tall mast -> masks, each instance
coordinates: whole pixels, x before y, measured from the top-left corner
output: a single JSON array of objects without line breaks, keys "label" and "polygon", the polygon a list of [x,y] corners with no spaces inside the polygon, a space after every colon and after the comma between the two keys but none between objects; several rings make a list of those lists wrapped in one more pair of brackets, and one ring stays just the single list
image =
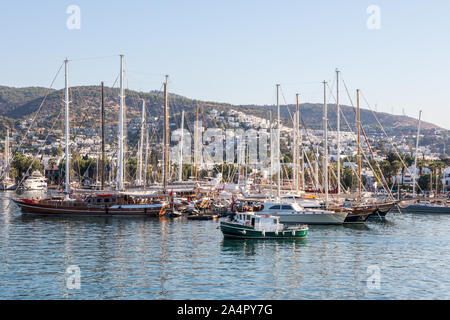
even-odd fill
[{"label": "tall mast", "polygon": [[182,179],[182,174],[183,156],[183,149],[184,131],[184,110],[182,110],[181,123],[181,129],[180,146],[180,150],[179,169],[179,175],[178,179],[181,183]]},{"label": "tall mast", "polygon": [[295,190],[298,192],[298,168],[297,161],[298,153],[297,155],[298,149],[297,126],[298,105],[298,94],[296,94],[297,102],[296,112],[294,113],[293,126],[293,139],[294,141],[292,150],[293,152],[293,163],[292,161],[293,167],[293,177]]},{"label": "tall mast", "polygon": [[301,143],[302,143],[301,139],[300,130],[300,110],[299,99],[299,95],[297,92],[296,96],[297,110],[296,125],[295,123],[296,129],[296,142],[297,140],[296,149],[296,157],[295,162],[296,160],[297,175],[296,179],[297,185],[297,194],[299,193],[300,187],[300,173],[303,168],[301,166],[301,158],[300,153],[302,152],[301,147]]},{"label": "tall mast", "polygon": [[124,106],[125,102],[124,87],[124,69],[123,65],[124,59],[124,55],[120,55],[120,93],[119,98],[120,102],[119,113],[119,129],[118,142],[119,146],[118,173],[117,177],[118,181],[117,187],[119,191],[124,189],[123,181],[124,181],[124,145],[123,147],[124,139]]},{"label": "tall mast", "polygon": [[169,155],[168,151],[169,143],[169,125],[168,102],[168,75],[165,76],[164,91],[164,164],[163,171],[164,169],[163,176],[163,190],[165,194],[167,191],[168,169]]},{"label": "tall mast", "polygon": [[195,177],[195,181],[198,181],[198,168],[199,148],[199,123],[199,106],[197,103],[196,114],[196,124],[194,127],[195,130],[194,135],[194,148],[195,150],[194,155]]},{"label": "tall mast", "polygon": [[340,195],[341,191],[341,170],[340,157],[341,152],[340,131],[340,114],[339,93],[339,71],[340,70],[336,69],[336,94],[337,116],[337,194]]},{"label": "tall mast", "polygon": [[65,196],[67,200],[69,198],[70,190],[70,157],[69,136],[70,132],[69,125],[69,90],[68,73],[69,69],[68,68],[69,61],[66,57],[65,64],[65,154],[66,158],[65,165]]},{"label": "tall mast", "polygon": [[417,196],[416,195],[416,186],[417,162],[418,153],[419,143],[420,134],[421,120],[422,110],[420,110],[419,115],[418,128],[416,141],[415,160],[414,164],[413,181],[413,197]]},{"label": "tall mast", "polygon": [[138,184],[142,184],[143,178],[142,179],[143,169],[143,154],[144,144],[145,124],[146,115],[145,110],[145,101],[143,98],[142,102],[141,121],[141,129],[140,138],[139,151],[138,160],[139,158],[138,165],[138,176],[137,181],[138,179]]},{"label": "tall mast", "polygon": [[326,88],[327,82],[323,80],[324,90],[324,99],[323,114],[324,146],[323,168],[323,181],[325,192],[325,203],[326,209],[328,206],[328,152],[328,121],[327,114],[328,110],[327,109],[326,92]]},{"label": "tall mast", "polygon": [[105,121],[104,114],[105,116],[104,109],[104,82],[101,82],[101,121],[102,125],[101,129],[102,135],[102,150],[101,171],[101,190],[104,190],[104,179],[105,155]]},{"label": "tall mast", "polygon": [[281,199],[281,165],[280,138],[280,114],[279,93],[279,89],[280,85],[278,84],[276,85],[277,93],[277,144],[277,166],[278,164],[277,173],[277,195],[278,201],[282,200]]},{"label": "tall mast", "polygon": [[10,163],[9,144],[9,126],[7,129],[7,133],[5,138],[5,142],[4,159],[5,159],[4,166],[4,177],[6,180],[10,178]]},{"label": "tall mast", "polygon": [[144,169],[143,186],[146,187],[147,179],[147,173],[148,161],[149,137],[149,133],[147,128],[145,126],[145,139],[146,137],[145,146],[145,154],[144,165]]},{"label": "tall mast", "polygon": [[361,201],[362,199],[362,176],[361,172],[362,168],[361,157],[361,141],[360,136],[361,132],[360,112],[359,97],[359,89],[357,89],[357,138],[358,158],[358,200]]},{"label": "tall mast", "polygon": [[273,128],[272,130],[273,126],[272,112],[271,110],[269,111],[270,115],[270,127],[269,131],[270,143],[270,168],[269,172],[270,184],[270,200],[272,200],[273,194],[273,161],[274,157],[273,142],[273,133],[272,135]]}]

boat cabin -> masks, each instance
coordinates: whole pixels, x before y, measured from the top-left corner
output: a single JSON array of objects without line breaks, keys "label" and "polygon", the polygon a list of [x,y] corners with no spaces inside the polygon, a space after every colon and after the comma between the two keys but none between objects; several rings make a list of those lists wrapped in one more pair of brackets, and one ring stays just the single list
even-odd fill
[{"label": "boat cabin", "polygon": [[250,213],[237,213],[234,218],[237,223],[242,224],[248,226],[252,226],[255,230],[260,231],[264,230],[270,232],[280,231],[283,229],[283,225],[279,221],[279,217],[270,215],[257,215]]}]

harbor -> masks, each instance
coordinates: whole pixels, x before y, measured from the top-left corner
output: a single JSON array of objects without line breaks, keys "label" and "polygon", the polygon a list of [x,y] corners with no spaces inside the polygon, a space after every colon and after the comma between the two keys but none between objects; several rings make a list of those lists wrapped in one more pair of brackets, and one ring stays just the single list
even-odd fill
[{"label": "harbor", "polygon": [[[0,77],[0,300],[148,300],[169,317],[270,316],[303,311],[297,300],[339,300],[327,310],[353,309],[352,300],[450,300],[450,151],[450,92],[447,88],[450,46],[445,42],[449,4],[366,4],[353,0],[345,4],[329,1],[325,4],[287,0],[250,2],[189,2],[175,1],[166,2],[100,3],[60,4],[6,4],[0,15],[6,33]],[[240,303],[245,299],[262,304]]]},{"label": "harbor", "polygon": [[[369,222],[362,226],[310,226],[307,239],[289,240],[225,240],[218,228],[219,221],[191,221],[184,218],[60,217],[22,216],[18,209],[3,198],[0,202],[0,256],[1,283],[0,296],[4,299],[27,299],[39,297],[51,299],[279,299],[449,299],[450,278],[446,268],[450,263],[449,240],[450,217],[446,215],[428,215],[389,213],[386,222]],[[81,271],[81,289],[72,291],[66,287],[67,267],[78,265]],[[367,285],[374,269],[379,268],[381,278],[379,287]]]}]

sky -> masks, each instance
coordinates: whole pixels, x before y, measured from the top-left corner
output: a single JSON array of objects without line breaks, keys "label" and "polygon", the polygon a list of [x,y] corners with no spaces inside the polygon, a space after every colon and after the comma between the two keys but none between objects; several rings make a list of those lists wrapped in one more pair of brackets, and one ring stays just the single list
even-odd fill
[{"label": "sky", "polygon": [[[299,93],[301,102],[323,102],[322,80],[328,81],[331,91],[335,85],[335,69],[338,68],[353,100],[357,87],[374,110],[417,117],[423,109],[422,119],[450,130],[450,0],[400,0],[392,1],[370,0],[318,0],[314,1],[284,0],[271,1],[261,0],[219,0],[97,1],[25,1],[3,1],[0,11],[0,85],[20,87],[29,86],[49,86],[66,56],[70,61],[70,85],[93,85],[105,80],[105,85],[112,86],[119,72],[119,54],[125,54],[126,88],[147,91],[161,89],[165,73],[170,76],[169,91],[191,98],[236,104],[274,104],[276,100],[276,83],[281,84],[281,103],[295,103],[295,94]],[[53,87],[61,89],[64,85],[63,73],[59,73]],[[341,82],[341,103],[351,103]],[[78,6],[80,14],[78,19],[67,9],[72,5]],[[361,107],[366,107],[366,101],[362,98]],[[328,101],[334,103],[333,97],[329,95]],[[375,5],[378,11],[370,10]]]}]

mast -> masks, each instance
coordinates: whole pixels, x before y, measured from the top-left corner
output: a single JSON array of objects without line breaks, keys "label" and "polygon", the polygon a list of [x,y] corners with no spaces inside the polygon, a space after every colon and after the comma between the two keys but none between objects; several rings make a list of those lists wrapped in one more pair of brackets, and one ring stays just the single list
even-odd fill
[{"label": "mast", "polygon": [[302,143],[300,131],[300,110],[299,99],[299,95],[297,92],[296,97],[297,107],[296,128],[297,135],[296,133],[297,143],[296,150],[297,150],[296,154],[297,154],[296,162],[297,172],[297,194],[299,193],[300,187],[300,173],[303,169],[301,166],[301,158],[300,154],[302,153],[301,145]]},{"label": "mast", "polygon": [[137,180],[138,184],[142,184],[143,178],[142,179],[143,167],[143,152],[144,144],[145,124],[146,115],[145,112],[145,101],[143,98],[142,102],[141,121],[141,128],[140,137],[139,148],[138,160],[139,158],[138,165],[138,176]]},{"label": "mast", "polygon": [[198,138],[199,134],[199,106],[197,103],[196,114],[196,124],[194,127],[195,130],[194,135],[194,148],[195,150],[194,155],[195,177],[195,181],[198,181],[198,168],[199,148],[199,140],[198,142],[199,136]]},{"label": "mast", "polygon": [[416,185],[417,163],[418,151],[419,145],[420,131],[421,125],[421,121],[422,109],[421,111],[420,109],[419,114],[418,128],[416,141],[415,160],[414,164],[413,183],[413,197],[416,197]]},{"label": "mast", "polygon": [[165,76],[164,91],[164,149],[163,153],[164,157],[163,178],[163,190],[165,194],[167,191],[168,169],[169,156],[168,152],[169,142],[169,125],[168,102],[168,75]]},{"label": "mast", "polygon": [[144,171],[143,186],[146,187],[147,180],[147,176],[148,158],[149,140],[149,135],[148,130],[149,129],[145,128],[145,135],[146,139],[145,144],[145,156]]},{"label": "mast", "polygon": [[69,93],[68,70],[69,72],[68,65],[69,61],[66,57],[65,64],[65,154],[66,158],[65,165],[65,198],[68,199],[70,192],[70,157],[69,136],[70,131],[69,126]]},{"label": "mast", "polygon": [[279,94],[279,90],[280,84],[276,84],[277,94],[277,144],[277,166],[278,164],[277,173],[277,195],[278,201],[282,200],[281,199],[281,166],[280,139],[280,113]]},{"label": "mast", "polygon": [[327,109],[326,92],[326,88],[327,82],[323,80],[324,90],[324,96],[323,115],[324,145],[323,170],[323,176],[324,174],[323,180],[325,195],[325,203],[326,209],[328,206],[328,201],[329,203],[328,196],[328,142],[328,126],[327,128],[328,123],[327,114],[328,110]]},{"label": "mast", "polygon": [[179,175],[178,179],[181,183],[182,179],[182,174],[183,156],[183,149],[184,131],[184,110],[182,110],[181,123],[181,135],[180,146],[180,150],[179,169]]},{"label": "mast", "polygon": [[119,147],[118,172],[117,179],[118,179],[117,183],[117,187],[120,191],[124,189],[123,181],[124,181],[124,150],[123,146],[124,140],[124,108],[125,101],[124,88],[124,70],[123,65],[124,59],[124,55],[120,55],[120,91],[119,98],[120,102],[119,113],[119,128],[118,141]]},{"label": "mast", "polygon": [[10,163],[9,144],[9,126],[7,129],[7,133],[5,139],[5,153],[4,151],[5,156],[4,171],[5,169],[4,176],[5,180],[9,180],[10,176]]},{"label": "mast", "polygon": [[336,94],[337,116],[337,195],[339,196],[341,192],[341,170],[340,157],[341,152],[340,131],[340,114],[339,93],[339,71],[340,70],[336,69]]},{"label": "mast", "polygon": [[293,172],[294,186],[297,193],[298,193],[299,189],[299,184],[298,163],[298,129],[297,131],[298,125],[297,121],[299,105],[298,104],[298,94],[296,94],[296,111],[294,115],[293,124],[294,143],[293,148]]},{"label": "mast", "polygon": [[272,187],[273,181],[273,158],[274,160],[273,139],[272,129],[273,125],[272,112],[270,109],[269,113],[270,121],[270,127],[269,131],[270,139],[270,169],[269,173],[270,183],[270,200],[272,200],[273,192],[273,185]]},{"label": "mast", "polygon": [[357,147],[358,153],[357,158],[358,156],[358,200],[361,201],[362,199],[362,176],[361,169],[362,171],[361,154],[361,136],[360,138],[361,132],[360,112],[359,97],[359,89],[357,89]]},{"label": "mast", "polygon": [[104,109],[104,82],[101,82],[101,121],[102,125],[101,129],[102,137],[102,150],[101,171],[101,190],[104,190],[104,180],[105,155],[105,121],[104,114],[105,116]]}]

